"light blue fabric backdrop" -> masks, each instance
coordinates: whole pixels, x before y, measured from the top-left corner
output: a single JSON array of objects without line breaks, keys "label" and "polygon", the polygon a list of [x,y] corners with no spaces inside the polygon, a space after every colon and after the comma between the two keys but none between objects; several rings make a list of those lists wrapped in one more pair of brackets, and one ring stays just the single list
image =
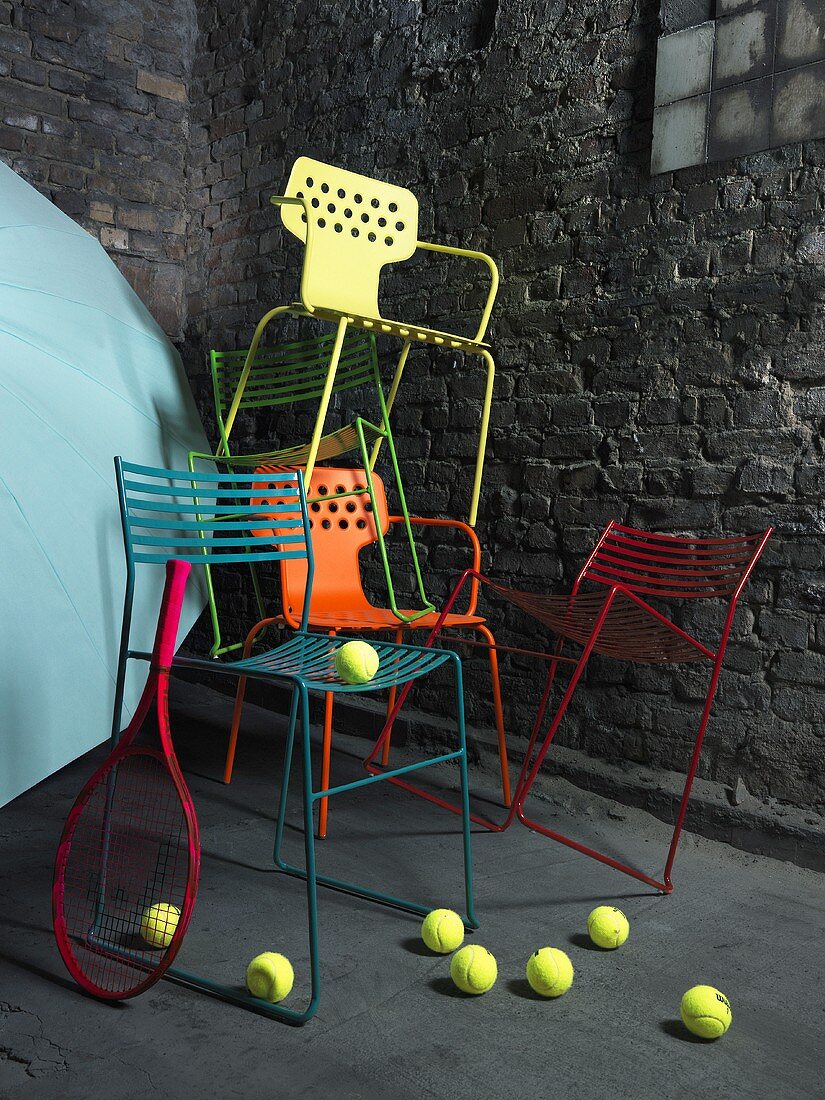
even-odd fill
[{"label": "light blue fabric backdrop", "polygon": [[[185,469],[189,449],[204,450],[206,441],[178,354],[97,241],[4,165],[0,164],[0,806],[107,738],[110,728],[125,574],[113,461],[115,454],[144,464]],[[133,638],[138,648],[150,646],[160,597],[163,569],[139,568]],[[193,574],[179,634],[182,640],[204,606],[204,594]],[[136,702],[147,666],[135,662],[126,687],[128,714]]]}]

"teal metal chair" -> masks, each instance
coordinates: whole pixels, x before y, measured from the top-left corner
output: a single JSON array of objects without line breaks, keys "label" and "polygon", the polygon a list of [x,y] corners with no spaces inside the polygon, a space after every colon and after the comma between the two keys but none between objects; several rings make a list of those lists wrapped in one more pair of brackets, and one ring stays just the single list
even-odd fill
[{"label": "teal metal chair", "polygon": [[[231,453],[230,444],[231,426],[226,421],[242,377],[244,381],[236,412],[253,414],[266,409],[296,409],[308,403],[328,402],[333,395],[371,389],[376,406],[376,423],[358,415],[353,422],[320,438],[316,454],[317,461],[327,461],[353,451],[359,451],[366,476],[366,490],[374,507],[376,502],[370,451],[377,443],[386,442],[405,530],[405,539],[420,608],[399,609],[383,532],[378,531],[378,551],[387,586],[389,608],[399,623],[409,623],[436,610],[426,595],[381,381],[374,334],[349,331],[342,342],[336,371],[330,375],[330,364],[337,338],[329,333],[295,342],[256,348],[250,361],[250,349],[210,352],[210,362],[216,418],[220,441],[214,453],[191,451],[188,466],[194,471],[201,462],[225,464],[229,468],[253,468],[290,469],[306,467],[313,446],[310,442],[254,453]],[[211,570],[206,566],[207,593],[213,632],[212,657],[242,649],[243,641],[224,643]],[[258,576],[253,567],[252,578],[260,619],[266,614]],[[346,491],[323,501],[355,495]]]},{"label": "teal metal chair", "polygon": [[[237,988],[173,967],[167,975],[257,1013],[302,1025],[317,1012],[321,989],[316,888],[319,884],[410,913],[426,915],[433,906],[419,904],[317,873],[312,809],[317,801],[453,760],[460,770],[466,928],[477,928],[473,899],[467,758],[461,663],[452,651],[381,642],[374,643],[381,662],[376,676],[367,684],[351,685],[342,681],[335,670],[335,652],[348,638],[309,633],[307,626],[314,572],[309,516],[301,471],[268,475],[269,489],[261,496],[260,473],[176,471],[130,464],[118,458],[115,463],[127,564],[127,577],[112,736],[119,736],[127,664],[131,660],[151,661],[151,653],[130,648],[130,634],[137,565],[163,565],[172,558],[197,566],[299,560],[307,562],[306,598],[299,628],[279,647],[233,662],[175,656],[172,668],[248,677],[291,689],[291,702],[274,846],[274,863],[283,873],[306,880],[311,991],[306,1009],[298,1010],[238,993]],[[362,693],[394,688],[427,675],[442,666],[451,668],[454,680],[458,749],[376,775],[321,790],[314,788],[309,709],[309,693]],[[288,863],[282,852],[288,790],[297,733],[303,767],[302,790],[305,867]]]}]

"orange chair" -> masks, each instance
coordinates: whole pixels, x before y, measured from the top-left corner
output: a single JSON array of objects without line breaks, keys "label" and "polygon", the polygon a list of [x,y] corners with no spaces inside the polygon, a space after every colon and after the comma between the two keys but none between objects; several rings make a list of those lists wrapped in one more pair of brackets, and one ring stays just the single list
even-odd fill
[{"label": "orange chair", "polygon": [[[365,472],[360,469],[315,467],[307,490],[310,498],[310,521],[315,568],[309,613],[309,628],[330,633],[392,632],[400,643],[406,631],[432,629],[439,617],[436,611],[402,624],[390,608],[377,607],[369,601],[362,587],[359,556],[361,550],[377,542],[376,515],[384,536],[392,524],[403,524],[403,517],[388,515],[383,481],[373,472],[375,513],[367,493]],[[471,587],[467,612],[448,614],[444,627],[477,632],[482,636],[489,655],[504,803],[509,807],[511,796],[495,638],[482,617],[475,613],[479,586],[475,582]],[[244,658],[249,656],[258,634],[273,624],[294,627],[301,621],[307,575],[306,559],[281,559],[282,614],[260,620],[249,633],[244,644]],[[473,528],[460,521],[410,517],[410,523],[423,527],[451,528],[465,532],[472,546],[473,569],[480,569],[480,546]],[[245,677],[239,679],[224,775],[227,784],[231,779],[246,685]],[[321,788],[329,788],[333,706],[334,694],[325,695]],[[276,472],[274,467],[260,466],[262,492],[278,492],[275,484],[266,481],[266,474]],[[326,799],[321,799],[319,817],[319,837],[326,836],[328,808]],[[396,688],[389,689],[387,715],[395,704]],[[384,741],[382,763],[387,765],[391,739]],[[363,495],[340,499],[340,495],[349,491],[357,493],[363,488]],[[339,498],[324,502],[326,495]]]}]

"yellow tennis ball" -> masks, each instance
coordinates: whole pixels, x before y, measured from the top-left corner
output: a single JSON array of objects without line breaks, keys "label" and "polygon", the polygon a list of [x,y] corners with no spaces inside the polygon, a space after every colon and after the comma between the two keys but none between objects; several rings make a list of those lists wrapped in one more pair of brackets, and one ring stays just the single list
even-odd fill
[{"label": "yellow tennis ball", "polygon": [[630,928],[628,920],[624,913],[618,908],[611,906],[599,906],[589,914],[587,922],[588,933],[593,943],[602,948],[613,949],[624,944],[628,937]]},{"label": "yellow tennis ball", "polygon": [[361,684],[366,683],[374,677],[379,667],[379,657],[374,647],[364,641],[349,641],[335,651],[335,667],[340,679],[349,684]]},{"label": "yellow tennis ball", "polygon": [[443,954],[450,953],[460,946],[464,938],[464,925],[458,914],[449,909],[442,908],[431,911],[424,920],[421,927],[421,936],[426,946],[432,951]]},{"label": "yellow tennis ball", "polygon": [[450,973],[454,984],[463,992],[470,994],[482,994],[491,989],[497,979],[497,964],[494,956],[485,948],[479,945],[467,945],[460,950],[451,958]]},{"label": "yellow tennis ball", "polygon": [[574,974],[574,969],[568,955],[558,948],[545,947],[538,950],[529,958],[526,968],[526,977],[532,989],[543,997],[554,998],[563,995],[572,985]]},{"label": "yellow tennis ball", "polygon": [[264,952],[255,957],[249,964],[246,971],[246,983],[248,991],[255,997],[273,1003],[280,1002],[291,992],[294,982],[294,972],[291,963],[284,955],[274,952]]},{"label": "yellow tennis ball", "polygon": [[165,903],[159,903],[153,905],[145,910],[141,919],[140,932],[143,939],[151,946],[155,948],[167,948],[171,942],[177,927],[181,914],[180,909],[173,905]]},{"label": "yellow tennis ball", "polygon": [[715,1039],[727,1032],[732,1020],[732,1013],[729,1001],[719,990],[707,985],[697,985],[688,990],[682,997],[680,1011],[682,1021],[691,1033],[705,1039]]}]

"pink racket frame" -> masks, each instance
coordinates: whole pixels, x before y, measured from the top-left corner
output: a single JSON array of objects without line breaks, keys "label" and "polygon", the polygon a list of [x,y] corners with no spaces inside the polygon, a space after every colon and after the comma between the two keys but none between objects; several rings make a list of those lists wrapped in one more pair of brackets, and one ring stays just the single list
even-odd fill
[{"label": "pink racket frame", "polygon": [[[97,770],[84,787],[67,818],[58,848],[52,894],[54,930],[61,956],[75,981],[86,991],[98,998],[108,1000],[123,1000],[142,993],[160,979],[172,963],[182,944],[196,900],[200,865],[199,831],[193,802],[177,762],[171,737],[168,708],[169,672],[174,653],[184,594],[191,566],[186,561],[170,560],[166,566],[166,579],[147,681],[132,720],[122,734],[115,750]],[[163,957],[139,985],[127,992],[103,990],[88,979],[76,962],[64,917],[64,876],[76,825],[91,795],[104,775],[129,755],[136,752],[153,757],[166,764],[180,800],[187,823],[189,867],[183,906],[176,929]],[[134,749],[132,745],[154,701],[162,749]],[[113,947],[112,956],[119,954]]]}]

